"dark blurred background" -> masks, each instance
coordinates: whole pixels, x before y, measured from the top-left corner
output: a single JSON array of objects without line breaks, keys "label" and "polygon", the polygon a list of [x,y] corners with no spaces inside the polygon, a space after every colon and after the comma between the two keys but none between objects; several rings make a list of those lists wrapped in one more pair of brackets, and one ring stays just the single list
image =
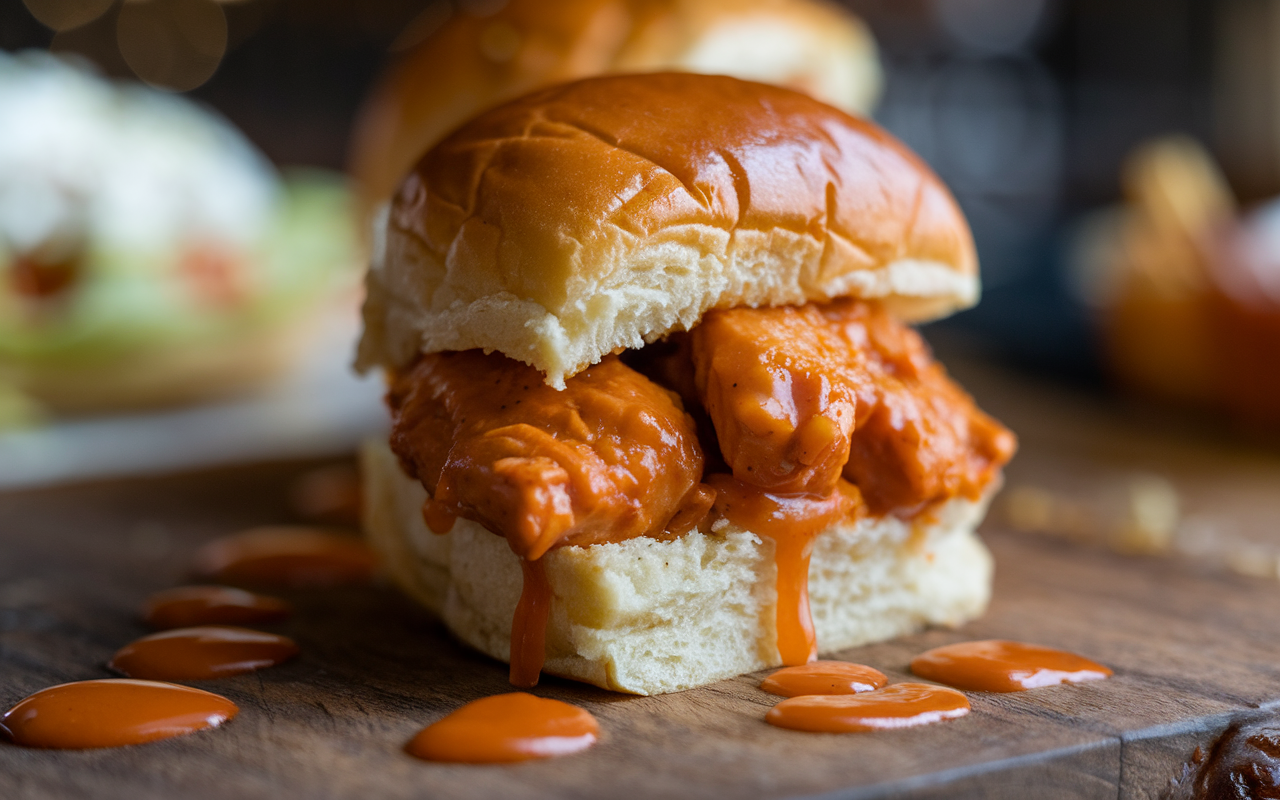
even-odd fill
[{"label": "dark blurred background", "polygon": [[[932,335],[964,339],[1022,366],[1083,381],[1095,381],[1100,374],[1088,313],[1071,292],[1067,266],[1072,231],[1084,213],[1117,199],[1121,160],[1142,139],[1171,132],[1189,133],[1210,147],[1245,202],[1280,192],[1280,1],[1262,0],[850,0],[844,4],[864,16],[877,37],[888,80],[876,117],[929,161],[956,192],[971,221],[982,258],[986,298],[979,307],[940,324]],[[0,0],[0,48],[38,47],[83,54],[111,75],[134,76],[178,88],[223,112],[278,163],[343,167],[351,119],[388,54],[411,43],[452,4],[419,0],[171,0],[125,3],[102,0]],[[493,0],[456,0],[474,12]]]}]

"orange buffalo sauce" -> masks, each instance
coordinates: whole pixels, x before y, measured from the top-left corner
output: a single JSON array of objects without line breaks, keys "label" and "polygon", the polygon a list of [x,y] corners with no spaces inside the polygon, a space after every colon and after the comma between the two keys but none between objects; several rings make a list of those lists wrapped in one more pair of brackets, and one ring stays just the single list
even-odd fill
[{"label": "orange buffalo sauce", "polygon": [[395,418],[391,444],[407,471],[421,481],[432,496],[424,508],[424,519],[433,532],[447,532],[457,516],[477,521],[505,538],[522,563],[525,586],[513,619],[511,679],[517,686],[534,686],[543,660],[543,641],[551,594],[539,561],[551,548],[567,544],[586,545],[647,536],[664,537],[673,525],[678,533],[694,527],[712,506],[712,490],[699,484],[704,461],[693,422],[675,396],[612,356],[569,379],[563,392],[546,385],[540,372],[500,355],[469,351],[426,355],[395,381],[387,397]]},{"label": "orange buffalo sauce", "polygon": [[775,547],[777,602],[777,646],[784,665],[804,664],[816,657],[817,645],[810,612],[808,594],[809,567],[814,537],[835,522],[853,515],[861,501],[856,487],[838,479],[836,490],[827,496],[769,494],[729,476],[713,475],[707,481],[717,490],[715,512],[735,524],[773,540]]},{"label": "orange buffalo sauce", "polygon": [[759,687],[764,691],[777,695],[792,697],[807,695],[843,695],[867,692],[882,688],[888,683],[884,674],[868,666],[846,662],[832,661],[816,661],[808,664],[788,667],[776,671],[763,680]]},{"label": "orange buffalo sauce", "polygon": [[376,572],[376,558],[364,541],[356,537],[304,526],[275,526],[256,528],[211,541],[197,550],[193,571],[199,576],[233,584],[298,588],[334,586],[369,582]]},{"label": "orange buffalo sauce", "polygon": [[565,755],[585,750],[595,744],[599,735],[599,724],[589,712],[566,703],[519,692],[488,697],[469,703],[419,732],[406,746],[407,753],[426,760],[467,763],[490,763],[511,762]]},{"label": "orange buffalo sauce", "polygon": [[1013,435],[981,411],[932,358],[922,337],[875,304],[851,300],[794,307],[711,310],[690,334],[687,352],[698,394],[685,402],[700,402],[711,416],[719,446],[735,478],[770,492],[828,495],[841,475],[859,488],[871,513],[909,515],[956,496],[978,499],[1017,447]]},{"label": "orange buffalo sauce", "polygon": [[143,615],[147,623],[158,630],[213,624],[248,624],[277,622],[291,614],[291,607],[283,600],[234,588],[219,586],[183,586],[155,593],[144,604]]},{"label": "orange buffalo sauce", "polygon": [[[776,559],[778,648],[785,665],[803,664],[815,657],[817,648],[808,602],[809,563],[815,535],[839,521],[865,514],[915,516],[956,496],[979,499],[1016,448],[1013,435],[982,413],[931,358],[922,338],[874,304],[854,301],[777,308],[713,310],[688,334],[622,359],[613,355],[567,380],[563,392],[549,388],[539,371],[498,354],[469,351],[423,355],[393,382],[387,398],[395,421],[390,443],[408,474],[420,480],[430,495],[422,513],[430,530],[448,532],[458,517],[473,520],[505,538],[524,563],[525,587],[513,624],[512,677],[522,686],[534,685],[542,635],[551,594],[532,565],[553,547],[616,542],[636,537],[672,538],[699,527],[710,513],[773,540]],[[701,481],[706,464],[718,473]]]},{"label": "orange buffalo sauce", "polygon": [[611,356],[568,379],[562,392],[546,385],[541,372],[499,354],[467,351],[424,355],[393,384],[388,396],[395,420],[390,444],[408,472],[421,481],[432,497],[425,517],[435,531],[446,527],[453,516],[474,520],[507,539],[515,554],[534,561],[559,544],[587,545],[660,534],[688,501],[696,499],[704,462],[692,419],[684,413],[677,397]]},{"label": "orange buffalo sauce", "polygon": [[136,744],[183,735],[222,724],[235,717],[239,710],[233,702],[218,695],[188,687],[142,680],[108,679],[63,684],[40,691],[19,702],[0,719],[0,731],[17,745],[36,748],[77,749],[112,747]]},{"label": "orange buffalo sauce", "polygon": [[230,626],[201,626],[167,631],[141,638],[120,649],[109,662],[110,667],[130,677],[157,680],[206,680],[254,671],[279,664],[296,656],[300,648],[290,639],[278,635]]},{"label": "orange buffalo sauce", "polygon": [[[921,337],[873,304],[847,300],[794,307],[709,311],[675,358],[683,354],[692,369],[697,396],[685,401],[705,406],[732,477],[712,476],[706,480],[719,491],[715,512],[738,525],[774,539],[777,568],[778,646],[784,665],[802,664],[817,654],[808,604],[808,566],[814,537],[834,523],[863,513],[912,515],[957,496],[978,499],[1016,447],[1012,434],[982,413],[931,358]],[[668,360],[660,367],[665,374],[677,371]]]},{"label": "orange buffalo sauce", "polygon": [[545,657],[545,634],[552,592],[546,576],[543,561],[520,559],[523,576],[522,592],[514,614],[510,650],[510,665],[509,680],[515,687],[530,688],[537,684]]},{"label": "orange buffalo sauce", "polygon": [[1111,669],[1076,654],[1042,646],[1002,640],[983,640],[949,645],[929,650],[911,661],[911,670],[915,675],[966,690],[996,692],[1012,692],[1055,685],[1104,679],[1112,674]]},{"label": "orange buffalo sauce", "polygon": [[870,692],[850,695],[814,695],[793,697],[781,702],[767,713],[765,721],[776,726],[800,731],[837,733],[895,729],[920,726],[966,715],[971,710],[966,695],[952,689],[922,683],[900,683]]}]

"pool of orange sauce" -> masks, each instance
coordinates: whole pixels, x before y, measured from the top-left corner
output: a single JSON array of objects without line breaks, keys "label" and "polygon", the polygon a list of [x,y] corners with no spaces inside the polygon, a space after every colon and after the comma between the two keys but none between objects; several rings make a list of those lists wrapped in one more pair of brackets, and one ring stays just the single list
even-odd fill
[{"label": "pool of orange sauce", "polygon": [[354,536],[303,526],[277,526],[252,529],[211,541],[197,551],[193,570],[199,576],[233,584],[302,588],[335,586],[366,583],[375,575],[377,565],[376,557],[363,540]]},{"label": "pool of orange sauce", "polygon": [[816,658],[817,646],[809,605],[809,567],[814,537],[837,521],[854,515],[862,507],[857,487],[841,479],[835,491],[828,496],[771,494],[727,475],[711,475],[706,482],[718,491],[713,511],[735,524],[771,539],[775,542],[778,648],[783,664],[790,666],[804,664]]},{"label": "pool of orange sauce", "polygon": [[0,719],[0,732],[17,745],[35,748],[60,749],[85,749],[125,746],[178,736],[223,724],[236,716],[239,707],[222,696],[192,688],[159,682],[121,679],[106,679],[63,684],[40,691],[19,702]]},{"label": "pool of orange sauce", "polygon": [[594,717],[584,709],[556,700],[540,698],[521,692],[486,697],[467,704],[419,732],[406,746],[407,753],[426,760],[465,763],[490,763],[513,762],[571,754],[592,747],[599,737],[599,726]]},{"label": "pool of orange sauce", "polygon": [[153,594],[144,605],[143,616],[147,623],[158,630],[213,624],[237,625],[276,622],[288,617],[292,610],[288,603],[277,598],[224,586],[182,586]]},{"label": "pool of orange sauce", "polygon": [[867,692],[882,688],[888,683],[884,674],[868,666],[841,661],[816,661],[807,664],[783,668],[766,677],[759,686],[763,691],[786,697],[809,695],[843,695]]},{"label": "pool of orange sauce", "polygon": [[953,689],[923,683],[899,683],[874,691],[849,695],[812,695],[793,697],[781,702],[767,713],[765,721],[776,726],[800,731],[836,733],[898,729],[929,724],[962,716],[970,712],[970,703],[964,694]]},{"label": "pool of orange sauce", "polygon": [[109,663],[110,667],[132,678],[169,681],[178,680],[206,680],[250,672],[283,663],[299,654],[299,648],[292,640],[279,635],[230,626],[200,626],[166,631],[138,639],[117,651]]},{"label": "pool of orange sauce", "polygon": [[1069,652],[1032,644],[1002,640],[982,640],[949,645],[926,651],[911,661],[911,671],[918,676],[962,689],[974,691],[1011,692],[1060,684],[1104,679],[1112,674],[1112,670],[1087,658]]}]

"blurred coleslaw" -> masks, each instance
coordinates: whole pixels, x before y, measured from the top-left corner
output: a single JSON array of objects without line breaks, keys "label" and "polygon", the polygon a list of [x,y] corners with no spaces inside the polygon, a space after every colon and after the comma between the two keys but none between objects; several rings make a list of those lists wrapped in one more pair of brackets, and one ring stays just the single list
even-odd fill
[{"label": "blurred coleslaw", "polygon": [[158,350],[178,351],[236,339],[252,348],[255,337],[265,337],[357,283],[359,258],[343,179],[316,171],[290,173],[284,177],[225,120],[186,99],[133,84],[107,82],[86,68],[44,53],[0,54],[0,396],[0,421],[32,418],[30,397],[58,406],[59,399],[41,396],[52,374],[60,386],[85,367],[110,376],[112,364],[128,365]]}]

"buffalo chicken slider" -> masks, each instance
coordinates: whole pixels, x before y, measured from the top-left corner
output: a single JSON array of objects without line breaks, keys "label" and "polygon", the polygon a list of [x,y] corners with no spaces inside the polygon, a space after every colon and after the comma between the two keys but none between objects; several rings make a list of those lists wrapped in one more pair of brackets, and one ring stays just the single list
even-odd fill
[{"label": "buffalo chicken slider", "polygon": [[975,303],[979,287],[971,233],[952,196],[923,163],[877,126],[787,89],[711,75],[650,74],[593,78],[536,92],[481,114],[430,150],[399,187],[371,264],[359,365],[388,370],[393,434],[365,451],[366,529],[398,584],[438,614],[459,639],[511,665],[512,682],[532,686],[540,670],[639,695],[675,691],[940,624],[957,625],[983,612],[990,592],[991,558],[973,532],[1015,446],[1013,437],[952,382],[908,324]]}]

